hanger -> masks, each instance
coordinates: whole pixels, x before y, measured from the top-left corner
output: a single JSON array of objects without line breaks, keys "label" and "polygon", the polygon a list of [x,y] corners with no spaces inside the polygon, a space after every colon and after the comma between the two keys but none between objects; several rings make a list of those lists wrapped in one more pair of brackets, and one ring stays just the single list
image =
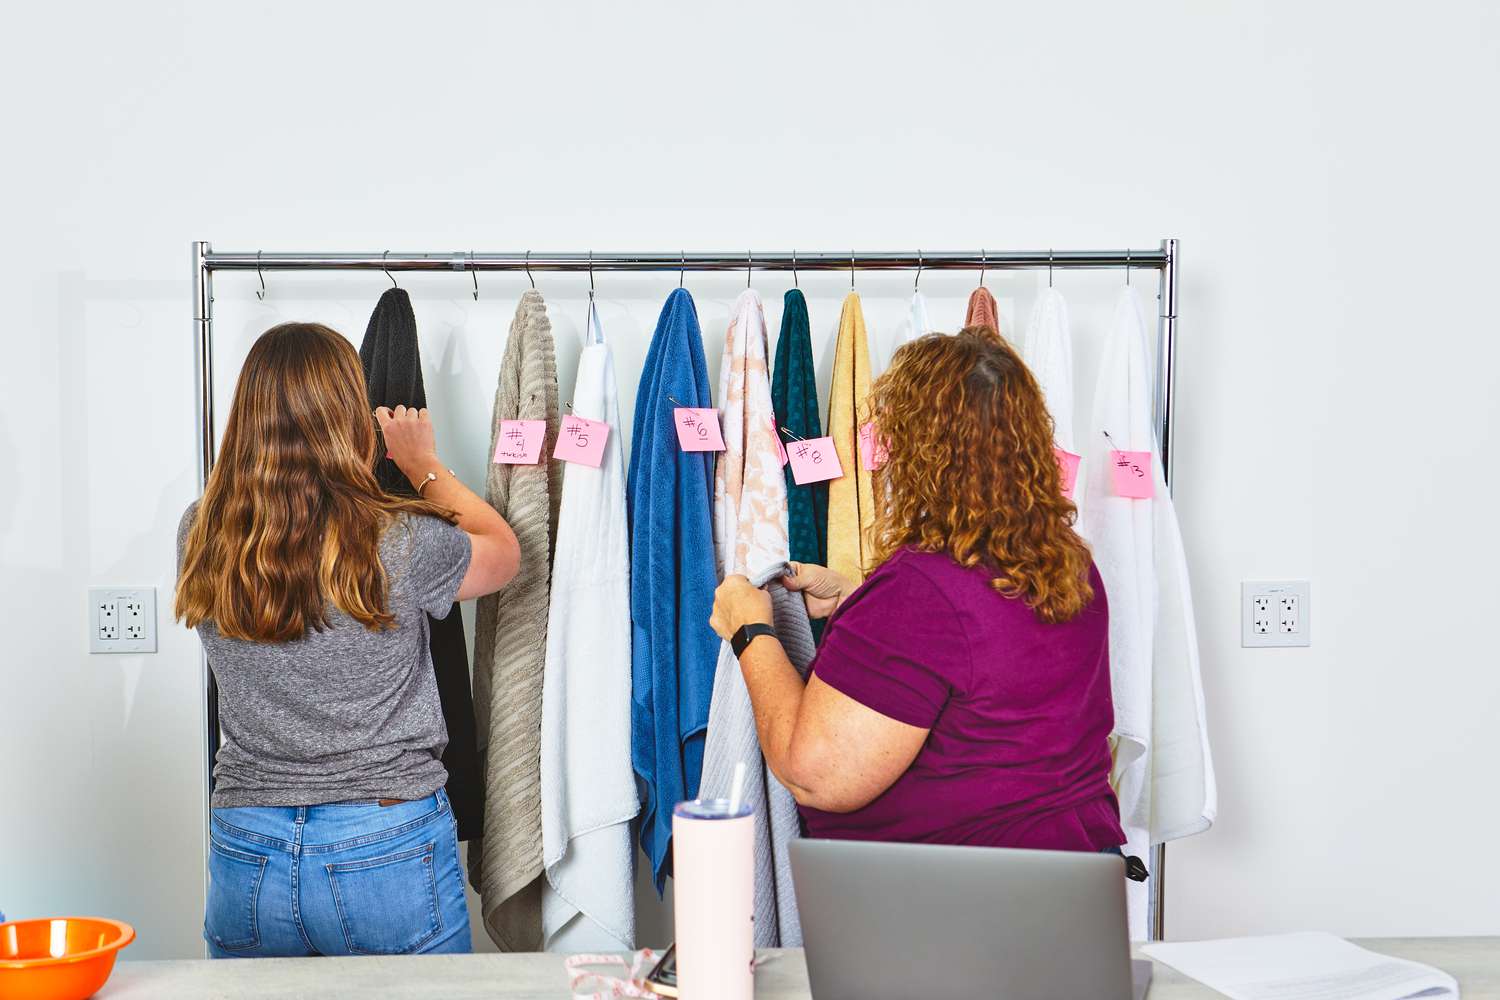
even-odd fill
[{"label": "hanger", "polygon": [[850,273],[850,286],[851,292],[855,290],[855,251],[851,248]]},{"label": "hanger", "polygon": [[1125,276],[1127,286],[1131,285],[1131,250],[1127,247],[1126,254],[1126,263]]},{"label": "hanger", "polygon": [[753,251],[747,251],[747,289],[751,288],[751,280],[753,261]]},{"label": "hanger", "polygon": [[592,254],[592,250],[588,250],[588,269],[590,285],[588,295],[591,310],[592,309],[595,297],[595,291],[594,268]]},{"label": "hanger", "polygon": [[398,288],[399,286],[393,276],[391,275],[385,262],[388,257],[389,252],[387,249],[382,256],[382,269],[387,277],[391,281],[393,288]]},{"label": "hanger", "polygon": [[679,289],[683,288],[685,276],[686,261],[685,258],[685,250],[681,250],[682,261],[679,273]]},{"label": "hanger", "polygon": [[792,251],[792,268],[794,279],[794,288],[800,288],[799,278],[797,264],[796,252],[794,248]]},{"label": "hanger", "polygon": [[257,265],[257,273],[260,283],[260,288],[256,293],[258,299],[264,302],[267,292],[266,285],[261,267],[261,259],[262,251],[258,250],[256,255]]},{"label": "hanger", "polygon": [[476,303],[479,299],[479,287],[477,281],[477,273],[474,269],[474,253],[471,249],[469,253],[469,267],[473,284],[473,298]]},{"label": "hanger", "polygon": [[982,258],[980,277],[979,286],[984,288],[985,282],[985,278],[987,266],[987,252],[982,248],[981,252]]},{"label": "hanger", "polygon": [[917,249],[918,263],[914,280],[914,295],[920,292],[919,284],[923,266],[923,260],[921,248]]},{"label": "hanger", "polygon": [[529,266],[529,260],[532,250],[527,250],[525,257],[525,270],[533,291],[536,287],[534,277]]},{"label": "hanger", "polygon": [[1054,253],[1053,249],[1049,248],[1048,273],[1048,285],[1049,289],[1053,287],[1053,265]]}]

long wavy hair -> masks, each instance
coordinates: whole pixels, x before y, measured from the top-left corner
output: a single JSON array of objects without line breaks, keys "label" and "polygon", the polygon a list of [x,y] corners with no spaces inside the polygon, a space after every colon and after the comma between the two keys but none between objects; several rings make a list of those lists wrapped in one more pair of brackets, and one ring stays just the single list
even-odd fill
[{"label": "long wavy hair", "polygon": [[326,627],[329,603],[375,632],[392,626],[396,618],[388,609],[387,576],[378,553],[384,529],[401,513],[428,514],[451,519],[451,514],[428,502],[384,494],[375,477],[376,433],[357,353],[347,340],[325,325],[288,322],[269,329],[252,345],[238,380],[221,447],[186,543],[175,599],[175,616],[191,627],[210,621],[224,637],[263,642],[286,642]]},{"label": "long wavy hair", "polygon": [[873,539],[877,563],[904,547],[946,552],[962,566],[982,565],[995,574],[990,585],[1000,594],[1024,600],[1045,623],[1065,622],[1079,614],[1094,598],[1089,579],[1091,553],[1073,528],[1078,509],[1062,492],[1060,471],[1053,449],[1054,426],[1034,377],[1014,351],[988,328],[968,327],[956,335],[930,334],[898,349],[887,372],[872,385],[868,411],[889,455],[873,476],[877,507]]}]

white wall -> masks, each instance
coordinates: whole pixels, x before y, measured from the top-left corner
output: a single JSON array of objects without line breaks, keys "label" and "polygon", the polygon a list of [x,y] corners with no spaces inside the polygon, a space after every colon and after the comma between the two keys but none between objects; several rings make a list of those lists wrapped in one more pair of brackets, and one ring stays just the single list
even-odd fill
[{"label": "white wall", "polygon": [[[202,799],[197,643],[167,621],[175,518],[195,491],[188,241],[208,238],[224,249],[535,249],[1096,247],[1183,240],[1177,489],[1193,570],[1223,807],[1217,828],[1170,851],[1168,924],[1174,937],[1314,926],[1352,934],[1500,933],[1500,877],[1492,831],[1500,824],[1489,735],[1500,697],[1491,623],[1500,532],[1483,511],[1499,486],[1500,337],[1481,293],[1494,283],[1497,149],[1491,106],[1500,81],[1500,17],[1489,4],[1132,3],[1000,4],[973,1],[896,4],[479,4],[315,3],[255,8],[182,3],[31,5],[9,16],[13,50],[0,65],[8,139],[0,278],[9,312],[0,371],[0,447],[11,482],[0,494],[0,605],[10,617],[0,669],[0,908],[15,916],[99,911],[137,924],[136,958],[200,954]],[[431,391],[465,415],[445,432],[461,473],[475,482],[484,459],[465,443],[479,437],[506,315],[524,279],[485,276],[477,308],[461,275],[407,279],[419,304]],[[384,278],[274,275],[263,307],[242,275],[219,279],[224,350],[276,317],[323,311],[355,337]],[[1313,580],[1314,647],[1297,651],[1239,649],[1238,581],[1267,577]],[[159,654],[92,658],[86,652],[86,586],[154,583],[163,607]],[[607,278],[600,288],[627,398],[667,278]],[[904,276],[861,278],[877,336],[888,337],[910,287]],[[581,280],[542,280],[565,334],[577,331]],[[738,283],[693,278],[711,340]],[[841,286],[836,275],[805,279],[824,336]],[[1023,317],[1036,276],[994,276],[989,283]],[[947,326],[967,285],[926,278]],[[1092,277],[1064,276],[1059,287],[1083,300],[1101,294]],[[782,280],[756,280],[777,314]]]}]

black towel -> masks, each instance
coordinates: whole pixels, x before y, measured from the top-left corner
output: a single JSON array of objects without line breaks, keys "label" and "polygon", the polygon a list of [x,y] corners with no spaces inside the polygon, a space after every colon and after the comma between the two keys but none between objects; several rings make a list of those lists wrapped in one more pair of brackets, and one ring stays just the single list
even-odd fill
[{"label": "black towel", "polygon": [[[429,618],[429,645],[449,741],[441,759],[448,772],[446,791],[457,823],[459,840],[475,839],[482,833],[483,795],[467,650],[459,607],[456,603],[444,619]],[[390,288],[381,296],[369,321],[360,350],[370,407],[426,407],[415,319],[408,294],[401,288]],[[385,458],[382,441],[375,471],[383,488],[393,493],[413,496],[416,492],[392,460]]]}]

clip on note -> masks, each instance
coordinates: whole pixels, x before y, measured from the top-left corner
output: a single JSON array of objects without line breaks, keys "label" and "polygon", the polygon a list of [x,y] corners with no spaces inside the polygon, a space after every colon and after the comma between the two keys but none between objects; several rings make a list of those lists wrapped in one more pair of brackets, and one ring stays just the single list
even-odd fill
[{"label": "clip on note", "polygon": [[796,440],[787,450],[794,480],[799,486],[840,478],[843,474],[837,451],[831,437],[826,436],[813,439]]},{"label": "clip on note", "polygon": [[544,420],[502,420],[499,432],[496,436],[496,446],[492,462],[498,464],[536,464],[539,460],[547,426]]},{"label": "clip on note", "polygon": [[570,414],[563,417],[556,446],[553,453],[553,458],[597,468],[601,466],[610,428],[607,422],[591,420]]},{"label": "clip on note", "polygon": [[669,400],[678,404],[674,410],[674,422],[681,450],[688,452],[718,452],[726,450],[722,435],[717,411],[712,408],[682,406],[675,398],[668,396]]}]

